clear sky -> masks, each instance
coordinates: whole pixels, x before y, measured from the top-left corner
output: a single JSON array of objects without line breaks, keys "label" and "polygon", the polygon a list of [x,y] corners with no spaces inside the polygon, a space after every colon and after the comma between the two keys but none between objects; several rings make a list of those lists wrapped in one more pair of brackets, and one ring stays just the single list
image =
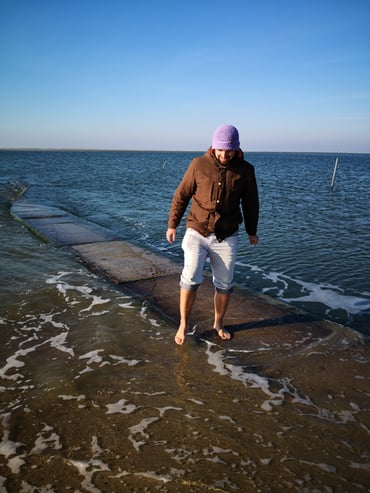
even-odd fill
[{"label": "clear sky", "polygon": [[214,127],[230,122],[239,128],[242,149],[255,151],[370,152],[370,0],[223,0],[0,0],[0,147],[203,150],[209,146]]}]

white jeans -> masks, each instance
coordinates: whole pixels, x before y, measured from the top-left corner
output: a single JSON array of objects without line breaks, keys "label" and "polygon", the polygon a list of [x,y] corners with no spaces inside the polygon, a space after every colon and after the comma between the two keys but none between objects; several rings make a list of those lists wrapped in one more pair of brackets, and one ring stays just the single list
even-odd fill
[{"label": "white jeans", "polygon": [[203,279],[203,270],[207,256],[209,256],[213,279],[213,283],[217,292],[227,294],[231,293],[233,289],[234,272],[238,246],[238,234],[236,233],[221,242],[219,242],[214,234],[204,237],[193,229],[189,228],[186,232],[182,242],[182,248],[184,252],[184,267],[181,276],[180,287],[186,290],[193,291],[197,290]]}]

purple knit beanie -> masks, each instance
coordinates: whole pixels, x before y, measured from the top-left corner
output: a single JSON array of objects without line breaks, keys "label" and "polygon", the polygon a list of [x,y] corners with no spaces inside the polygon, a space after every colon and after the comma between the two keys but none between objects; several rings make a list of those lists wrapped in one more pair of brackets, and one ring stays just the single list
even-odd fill
[{"label": "purple knit beanie", "polygon": [[235,151],[239,149],[240,145],[239,139],[239,135],[238,131],[234,126],[225,124],[216,128],[213,135],[212,144],[212,149],[225,150],[231,150]]}]

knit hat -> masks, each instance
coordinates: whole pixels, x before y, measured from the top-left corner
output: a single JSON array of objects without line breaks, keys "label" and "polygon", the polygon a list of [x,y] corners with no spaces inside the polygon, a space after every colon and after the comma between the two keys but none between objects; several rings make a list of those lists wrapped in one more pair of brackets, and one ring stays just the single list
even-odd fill
[{"label": "knit hat", "polygon": [[212,149],[225,150],[231,150],[235,151],[239,149],[240,144],[239,139],[239,135],[238,131],[234,126],[225,124],[216,128],[213,135],[212,144]]}]

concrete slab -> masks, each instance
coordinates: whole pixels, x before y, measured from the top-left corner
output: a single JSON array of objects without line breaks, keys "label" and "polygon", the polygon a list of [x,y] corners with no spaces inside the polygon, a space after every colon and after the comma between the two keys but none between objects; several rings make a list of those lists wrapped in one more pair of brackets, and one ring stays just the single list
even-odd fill
[{"label": "concrete slab", "polygon": [[11,210],[12,215],[22,222],[38,236],[57,245],[72,245],[88,243],[103,242],[119,239],[119,235],[111,231],[72,215],[61,209],[52,206],[34,203],[25,199],[22,199],[13,203]]},{"label": "concrete slab", "polygon": [[172,275],[181,271],[181,267],[162,256],[123,241],[109,241],[111,242],[89,244],[74,246],[72,248],[93,270],[103,275],[115,284],[119,284],[138,280],[156,278]]},{"label": "concrete slab", "polygon": [[12,207],[12,214],[18,216],[23,219],[34,218],[41,218],[46,217],[50,218],[55,217],[61,217],[69,215],[67,212],[55,207],[46,205],[35,204],[31,202],[21,201],[19,202],[15,202]]},{"label": "concrete slab", "polygon": [[27,219],[26,223],[42,237],[55,244],[66,245],[74,245],[87,243],[104,242],[113,240],[118,238],[118,235],[108,230],[103,229],[96,225],[93,225],[79,221],[70,216],[63,217]]}]

